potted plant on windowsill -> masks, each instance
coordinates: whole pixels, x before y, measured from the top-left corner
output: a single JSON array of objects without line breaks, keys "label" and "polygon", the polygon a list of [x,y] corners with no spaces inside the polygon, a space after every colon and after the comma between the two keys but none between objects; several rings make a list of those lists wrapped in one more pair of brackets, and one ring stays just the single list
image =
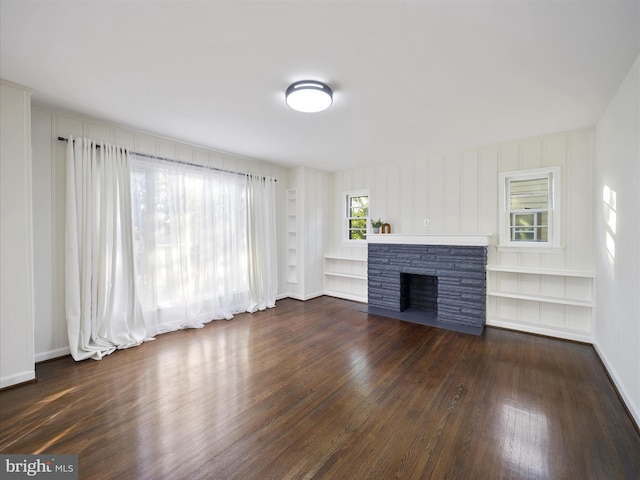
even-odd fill
[{"label": "potted plant on windowsill", "polygon": [[379,234],[380,232],[380,228],[382,227],[383,223],[380,219],[376,220],[373,220],[371,223],[372,229],[372,233],[375,234]]}]

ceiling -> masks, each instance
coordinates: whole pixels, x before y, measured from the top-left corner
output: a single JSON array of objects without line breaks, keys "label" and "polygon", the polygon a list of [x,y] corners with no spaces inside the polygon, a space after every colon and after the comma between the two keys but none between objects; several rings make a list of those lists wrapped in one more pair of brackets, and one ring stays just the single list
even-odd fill
[{"label": "ceiling", "polygon": [[[290,166],[309,166],[332,171],[370,164],[423,158],[457,150],[595,125],[640,51],[640,1],[267,1],[0,1],[0,77],[33,88],[33,101],[219,150]],[[326,82],[334,91],[334,103],[326,112],[312,114],[293,111],[283,101],[287,85],[306,78]]]}]

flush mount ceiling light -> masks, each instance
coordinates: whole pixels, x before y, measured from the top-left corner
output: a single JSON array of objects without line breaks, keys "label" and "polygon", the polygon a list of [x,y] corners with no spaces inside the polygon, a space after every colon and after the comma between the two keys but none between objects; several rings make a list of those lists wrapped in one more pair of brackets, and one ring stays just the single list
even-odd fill
[{"label": "flush mount ceiling light", "polygon": [[297,111],[310,113],[323,111],[329,107],[332,103],[332,90],[326,85],[320,82],[311,80],[305,80],[296,82],[289,86],[286,91],[286,103],[292,108]]}]

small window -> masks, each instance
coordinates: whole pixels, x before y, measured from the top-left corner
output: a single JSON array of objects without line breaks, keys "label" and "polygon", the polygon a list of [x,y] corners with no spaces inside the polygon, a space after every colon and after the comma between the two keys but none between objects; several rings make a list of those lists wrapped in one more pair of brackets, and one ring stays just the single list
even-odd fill
[{"label": "small window", "polygon": [[558,191],[560,171],[559,167],[551,167],[547,169],[541,169],[501,173],[501,196],[504,200],[504,209],[500,219],[500,242],[501,246],[546,247],[557,247],[560,243],[560,224],[559,195]]},{"label": "small window", "polygon": [[357,192],[349,192],[344,194],[345,221],[344,238],[347,241],[366,241],[369,224],[369,191],[359,191]]},{"label": "small window", "polygon": [[548,229],[549,211],[552,206],[550,183],[550,177],[544,177],[523,180],[509,179],[507,185],[510,216],[510,241],[515,242],[521,241],[534,242],[548,242]]}]

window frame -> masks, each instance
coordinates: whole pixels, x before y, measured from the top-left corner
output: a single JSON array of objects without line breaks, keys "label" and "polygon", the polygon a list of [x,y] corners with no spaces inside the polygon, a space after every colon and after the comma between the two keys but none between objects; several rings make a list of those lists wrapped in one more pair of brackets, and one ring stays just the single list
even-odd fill
[{"label": "window frame", "polygon": [[[533,169],[499,172],[499,195],[500,203],[499,226],[499,249],[530,251],[534,250],[557,253],[562,250],[561,238],[562,220],[561,197],[561,167],[556,166]],[[510,209],[511,192],[510,187],[512,182],[539,179],[547,179],[549,187],[548,192],[548,207],[544,209]],[[528,213],[534,214],[547,211],[547,226],[548,230],[547,241],[523,240],[512,240],[511,215],[516,214]]]},{"label": "window frame", "polygon": [[[342,242],[351,245],[367,244],[368,237],[371,233],[371,189],[360,189],[358,190],[345,191],[342,195],[342,212],[341,216],[342,220]],[[354,197],[362,197],[364,196],[368,197],[368,207],[367,211],[368,215],[364,217],[349,217],[348,214],[350,202],[350,199]],[[349,238],[349,222],[354,218],[364,218],[366,223],[365,230],[365,238],[361,239],[355,239]]]}]

